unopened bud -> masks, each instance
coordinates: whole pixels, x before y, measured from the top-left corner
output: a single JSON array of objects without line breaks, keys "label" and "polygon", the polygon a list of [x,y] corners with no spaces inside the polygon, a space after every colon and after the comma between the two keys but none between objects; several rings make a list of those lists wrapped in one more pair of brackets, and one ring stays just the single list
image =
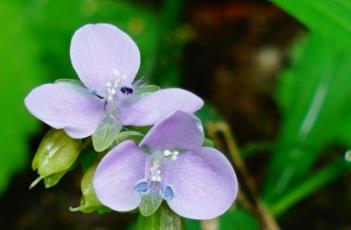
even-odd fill
[{"label": "unopened bud", "polygon": [[32,166],[33,170],[37,170],[39,176],[30,186],[31,189],[33,187],[43,179],[46,188],[52,187],[59,182],[59,181],[64,175],[72,166],[75,162],[79,154],[82,149],[82,145],[81,140],[73,139],[67,135],[64,131],[60,130],[51,129],[45,136],[41,142],[32,162]]},{"label": "unopened bud", "polygon": [[95,191],[93,185],[93,180],[96,169],[98,164],[94,164],[88,168],[83,177],[81,183],[82,196],[80,204],[80,206],[75,208],[70,207],[70,211],[80,211],[84,213],[90,213],[96,211],[101,212],[105,212],[109,209],[101,204],[97,197],[96,196]]}]

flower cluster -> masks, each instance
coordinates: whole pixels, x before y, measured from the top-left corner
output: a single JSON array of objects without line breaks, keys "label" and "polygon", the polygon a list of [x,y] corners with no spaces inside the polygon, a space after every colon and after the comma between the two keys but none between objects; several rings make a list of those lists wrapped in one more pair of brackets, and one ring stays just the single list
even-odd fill
[{"label": "flower cluster", "polygon": [[[148,85],[142,85],[134,81],[140,62],[139,50],[131,38],[121,30],[109,24],[88,24],[76,31],[71,42],[70,55],[73,66],[80,80],[60,80],[54,83],[45,84],[33,89],[25,99],[25,105],[32,114],[55,129],[62,129],[70,138],[79,139],[91,136],[95,150],[99,152],[109,150],[98,164],[92,182],[97,199],[104,205],[115,211],[129,211],[139,207],[141,213],[147,216],[153,214],[164,200],[176,214],[184,217],[198,219],[207,219],[215,217],[225,212],[235,200],[238,188],[236,176],[231,165],[222,153],[212,147],[202,147],[204,140],[204,134],[201,121],[192,114],[203,106],[203,100],[188,91],[178,88],[162,89]],[[133,140],[125,140],[114,146],[117,140],[122,134],[126,126],[153,126],[138,144]]]}]

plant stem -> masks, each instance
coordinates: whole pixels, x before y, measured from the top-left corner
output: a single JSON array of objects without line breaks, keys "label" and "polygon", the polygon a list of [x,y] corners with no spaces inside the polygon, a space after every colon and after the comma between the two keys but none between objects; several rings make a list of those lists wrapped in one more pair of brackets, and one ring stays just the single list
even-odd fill
[{"label": "plant stem", "polygon": [[[236,170],[240,177],[242,178],[240,191],[238,197],[241,197],[250,208],[250,210],[253,210],[259,220],[261,224],[262,229],[276,230],[280,229],[278,225],[270,211],[263,202],[259,196],[257,191],[256,184],[240,154],[234,137],[229,126],[226,122],[217,122],[215,123],[210,123],[207,127],[209,134],[218,145],[222,147],[222,149],[227,149],[231,157]],[[222,141],[221,139],[219,134],[222,134]]]},{"label": "plant stem", "polygon": [[160,215],[160,230],[180,230],[182,229],[181,222],[181,218],[171,210],[170,210],[166,204],[164,204],[161,206]]}]

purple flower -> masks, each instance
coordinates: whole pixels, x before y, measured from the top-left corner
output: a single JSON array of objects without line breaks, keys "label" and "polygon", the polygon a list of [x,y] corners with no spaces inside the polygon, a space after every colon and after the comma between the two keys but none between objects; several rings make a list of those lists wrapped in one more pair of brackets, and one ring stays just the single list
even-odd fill
[{"label": "purple flower", "polygon": [[180,216],[195,219],[210,219],[222,214],[232,205],[237,195],[238,185],[235,173],[231,165],[224,155],[214,148],[206,147],[201,147],[204,140],[203,130],[200,121],[194,116],[185,112],[179,111],[155,124],[138,146],[131,140],[123,142],[110,151],[102,160],[98,166],[94,178],[94,187],[97,197],[103,204],[116,211],[130,211],[138,207],[143,215],[150,215],[160,206],[162,199],[166,201],[171,209]]},{"label": "purple flower", "polygon": [[107,24],[91,24],[84,26],[76,31],[71,42],[70,55],[73,66],[83,84],[70,80],[59,81],[55,83],[42,85],[32,90],[25,100],[25,105],[32,114],[49,125],[57,129],[64,129],[67,134],[74,138],[82,138],[96,134],[96,140],[106,137],[112,140],[122,127],[127,125],[140,126],[148,126],[180,109],[190,112],[194,112],[203,106],[203,102],[200,98],[185,90],[175,88],[159,90],[151,93],[138,94],[132,83],[138,70],[140,62],[140,55],[137,46],[129,36],[114,26]]}]

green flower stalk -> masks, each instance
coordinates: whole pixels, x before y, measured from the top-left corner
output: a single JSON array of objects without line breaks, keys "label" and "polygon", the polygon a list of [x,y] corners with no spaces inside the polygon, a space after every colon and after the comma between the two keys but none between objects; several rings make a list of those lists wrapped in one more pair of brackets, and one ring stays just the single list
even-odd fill
[{"label": "green flower stalk", "polygon": [[29,188],[31,189],[36,185],[42,180],[44,180],[45,187],[48,188],[53,186],[57,184],[62,177],[69,171],[75,162],[84,146],[80,140],[73,139],[67,135],[64,131],[60,130],[51,129],[45,136],[41,142],[32,162],[32,166],[33,170],[37,171],[39,175],[37,179],[33,181]]}]

